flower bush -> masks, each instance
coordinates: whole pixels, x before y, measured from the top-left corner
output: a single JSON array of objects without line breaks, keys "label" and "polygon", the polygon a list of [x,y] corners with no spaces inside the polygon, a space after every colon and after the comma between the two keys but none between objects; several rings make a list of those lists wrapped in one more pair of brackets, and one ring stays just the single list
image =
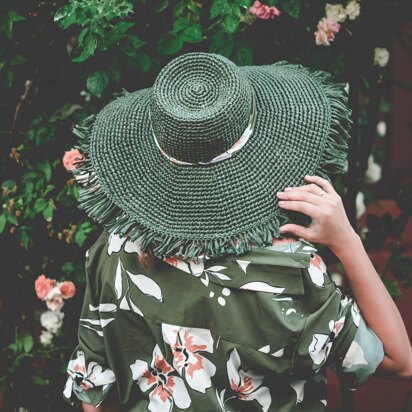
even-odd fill
[{"label": "flower bush", "polygon": [[[76,330],[85,281],[84,258],[86,250],[98,236],[100,228],[88,219],[76,206],[79,191],[68,173],[82,157],[75,148],[76,138],[71,132],[72,125],[98,111],[121,88],[133,90],[151,85],[160,68],[178,54],[193,51],[208,51],[224,55],[240,65],[269,64],[281,59],[333,72],[337,80],[347,82],[357,130],[354,134],[347,175],[334,183],[345,198],[349,215],[355,224],[356,203],[359,217],[365,203],[373,201],[373,185],[379,184],[385,159],[384,144],[391,137],[384,124],[391,107],[382,97],[390,56],[387,48],[390,35],[401,37],[401,29],[411,10],[410,2],[399,0],[390,1],[352,0],[332,3],[303,0],[227,0],[197,1],[83,0],[25,1],[8,0],[1,5],[0,30],[0,79],[1,189],[0,234],[1,250],[6,250],[4,272],[7,279],[0,293],[0,379],[5,409],[27,408],[34,411],[70,410],[61,397],[68,357],[76,342]],[[398,180],[393,191],[400,213],[398,217],[367,215],[366,226],[358,226],[368,248],[380,248],[389,240],[392,246],[389,262],[381,271],[387,286],[394,297],[400,295],[399,284],[410,286],[411,259],[404,255],[401,237],[411,212],[411,190]],[[42,273],[55,273],[57,280],[49,279]],[[42,300],[50,309],[45,312]]]}]

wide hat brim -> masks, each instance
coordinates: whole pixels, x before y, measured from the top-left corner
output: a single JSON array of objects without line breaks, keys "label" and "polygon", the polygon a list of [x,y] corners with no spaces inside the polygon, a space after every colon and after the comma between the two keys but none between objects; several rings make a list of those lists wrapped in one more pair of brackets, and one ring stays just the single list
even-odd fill
[{"label": "wide hat brim", "polygon": [[80,190],[79,206],[94,220],[102,224],[111,233],[126,236],[133,241],[138,240],[143,250],[152,245],[155,255],[166,257],[178,254],[184,258],[192,258],[200,255],[217,256],[229,253],[242,253],[254,246],[271,245],[273,237],[279,237],[279,226],[291,220],[290,216],[279,208],[276,193],[288,186],[304,185],[304,175],[318,175],[328,179],[333,174],[344,172],[351,121],[344,84],[333,83],[330,74],[322,71],[312,71],[302,66],[282,61],[272,65],[241,67],[251,84],[256,96],[256,122],[254,131],[246,145],[229,159],[206,166],[184,166],[173,163],[161,153],[155,143],[150,125],[149,104],[152,89],[148,88],[131,93],[127,92],[111,101],[95,116],[90,117],[81,125],[77,125],[74,130],[80,138],[78,146],[84,157],[74,171]]}]

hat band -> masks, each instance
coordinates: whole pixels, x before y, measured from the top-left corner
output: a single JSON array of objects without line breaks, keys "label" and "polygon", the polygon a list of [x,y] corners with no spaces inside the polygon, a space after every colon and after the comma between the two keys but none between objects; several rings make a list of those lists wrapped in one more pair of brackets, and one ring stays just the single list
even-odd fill
[{"label": "hat band", "polygon": [[232,157],[232,155],[242,149],[249,139],[253,132],[255,127],[256,119],[256,99],[254,91],[252,93],[252,107],[248,125],[247,126],[241,136],[233,145],[233,146],[223,153],[206,162],[197,162],[193,163],[180,160],[173,157],[163,150],[160,145],[153,129],[153,127],[151,127],[154,140],[157,146],[160,151],[167,159],[176,164],[183,165],[193,166],[198,165],[208,165],[222,161]]}]

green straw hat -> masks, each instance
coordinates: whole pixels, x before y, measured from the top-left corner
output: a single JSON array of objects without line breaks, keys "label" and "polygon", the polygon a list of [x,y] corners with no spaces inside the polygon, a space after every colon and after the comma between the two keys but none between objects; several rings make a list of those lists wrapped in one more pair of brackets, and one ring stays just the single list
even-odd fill
[{"label": "green straw hat", "polygon": [[104,107],[97,115],[88,118],[73,130],[81,138],[77,147],[85,157],[73,171],[79,183],[80,193],[79,206],[94,220],[102,224],[107,231],[140,243],[144,251],[150,245],[157,256],[181,255],[184,259],[201,255],[217,256],[229,253],[242,253],[254,246],[272,245],[272,237],[280,237],[279,226],[291,220],[291,216],[279,208],[276,193],[288,186],[302,185],[307,174],[325,177],[344,171],[351,120],[344,85],[333,83],[330,74],[282,61],[271,65],[239,67],[225,57],[207,53],[189,53],[174,59],[161,70],[152,87],[118,96]]}]

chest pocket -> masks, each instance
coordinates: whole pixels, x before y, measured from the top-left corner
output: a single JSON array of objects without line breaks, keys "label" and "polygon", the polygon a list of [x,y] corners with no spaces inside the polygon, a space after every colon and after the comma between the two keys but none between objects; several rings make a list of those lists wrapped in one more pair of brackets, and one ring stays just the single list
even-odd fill
[{"label": "chest pocket", "polygon": [[311,258],[310,254],[282,252],[257,248],[250,252],[237,256],[229,256],[222,258],[212,259],[205,262],[204,273],[208,280],[212,283],[218,284],[229,288],[259,292],[263,292],[281,295],[291,295],[300,296],[304,295],[305,291],[303,278],[305,270],[309,267]]}]

